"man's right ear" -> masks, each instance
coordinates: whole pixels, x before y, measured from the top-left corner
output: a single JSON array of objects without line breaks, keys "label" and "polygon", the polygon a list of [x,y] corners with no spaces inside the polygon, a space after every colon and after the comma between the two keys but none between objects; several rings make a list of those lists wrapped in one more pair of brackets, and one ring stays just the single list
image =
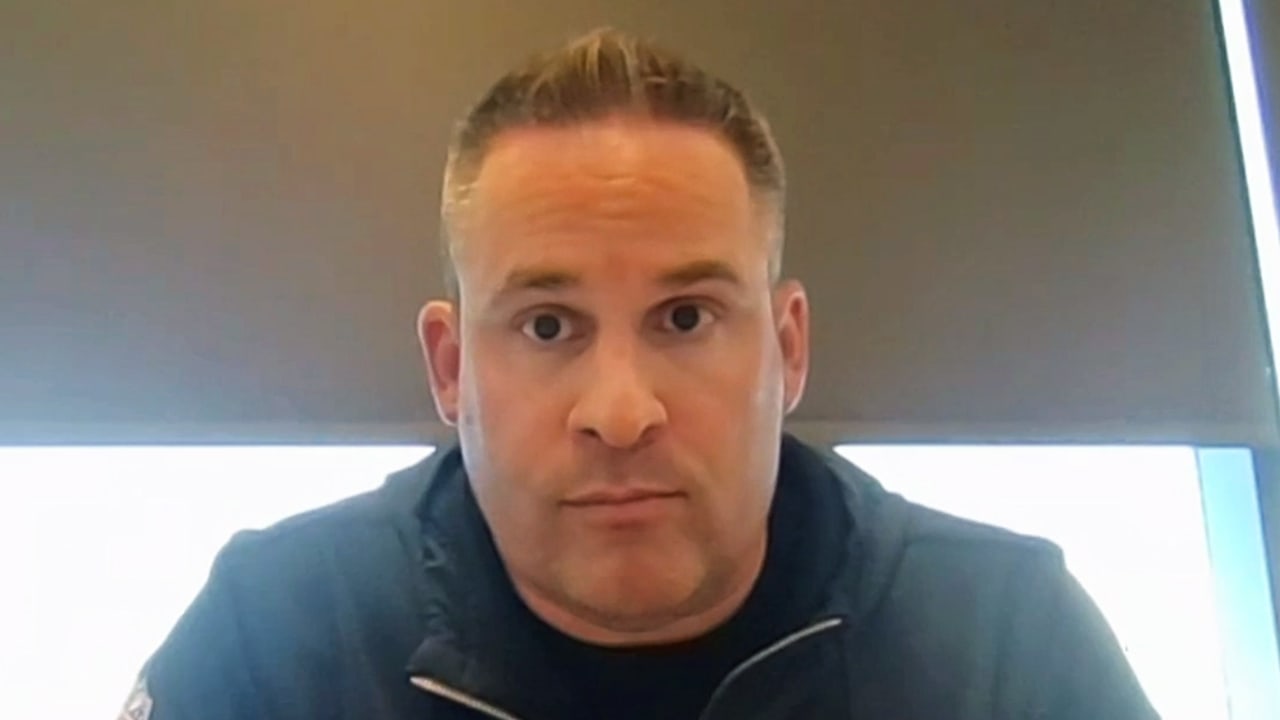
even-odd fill
[{"label": "man's right ear", "polygon": [[456,425],[458,417],[461,338],[459,319],[455,304],[448,301],[438,300],[429,302],[421,309],[418,319],[418,335],[437,412],[442,422],[450,426]]}]

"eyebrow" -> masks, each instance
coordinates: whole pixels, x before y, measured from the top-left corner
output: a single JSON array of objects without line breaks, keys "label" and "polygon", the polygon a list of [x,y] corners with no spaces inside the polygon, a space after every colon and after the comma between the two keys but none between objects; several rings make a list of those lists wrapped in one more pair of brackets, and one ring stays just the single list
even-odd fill
[{"label": "eyebrow", "polygon": [[581,283],[580,277],[570,272],[551,269],[527,268],[512,271],[506,278],[498,294],[505,295],[524,290],[559,290],[575,286]]},{"label": "eyebrow", "polygon": [[678,267],[661,275],[659,279],[659,284],[670,288],[679,288],[705,281],[720,281],[740,287],[743,283],[737,272],[727,263],[717,260],[697,260]]},{"label": "eyebrow", "polygon": [[[523,291],[554,291],[572,288],[583,284],[580,275],[568,271],[548,268],[523,268],[512,271],[506,278],[496,297],[503,297]],[[722,261],[708,259],[692,261],[662,273],[657,280],[657,284],[670,289],[676,289],[706,281],[720,281],[739,287],[743,285],[742,279],[730,265]]]}]

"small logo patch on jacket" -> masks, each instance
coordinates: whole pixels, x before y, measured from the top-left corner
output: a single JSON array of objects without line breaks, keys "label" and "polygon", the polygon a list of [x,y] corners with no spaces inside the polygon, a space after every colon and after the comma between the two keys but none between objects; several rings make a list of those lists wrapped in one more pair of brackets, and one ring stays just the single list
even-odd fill
[{"label": "small logo patch on jacket", "polygon": [[132,690],[119,717],[119,720],[148,720],[151,714],[153,703],[148,691],[145,677],[139,679]]}]

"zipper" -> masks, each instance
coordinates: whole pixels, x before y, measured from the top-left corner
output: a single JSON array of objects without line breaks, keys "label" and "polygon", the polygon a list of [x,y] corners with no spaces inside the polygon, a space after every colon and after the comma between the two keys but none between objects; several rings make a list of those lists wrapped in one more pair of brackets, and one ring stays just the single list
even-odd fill
[{"label": "zipper", "polygon": [[413,685],[425,691],[467,707],[497,720],[520,720],[520,718],[493,705],[432,679],[419,676],[414,676],[409,679]]},{"label": "zipper", "polygon": [[[708,720],[710,712],[731,683],[748,670],[783,650],[807,638],[839,626],[843,623],[842,618],[835,617],[820,621],[792,633],[756,653],[730,671],[714,690],[698,720]],[[424,691],[438,696],[469,708],[496,720],[521,720],[517,716],[482,700],[430,678],[414,675],[410,680],[412,684]]]},{"label": "zipper", "polygon": [[698,719],[709,720],[711,711],[730,685],[745,672],[783,650],[807,638],[837,627],[843,623],[843,618],[835,617],[820,621],[792,633],[756,653],[730,671],[714,690]]}]

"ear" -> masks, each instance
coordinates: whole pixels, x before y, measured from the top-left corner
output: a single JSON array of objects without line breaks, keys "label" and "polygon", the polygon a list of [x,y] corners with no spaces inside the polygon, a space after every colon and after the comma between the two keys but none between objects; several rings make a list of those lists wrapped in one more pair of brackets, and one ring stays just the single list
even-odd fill
[{"label": "ear", "polygon": [[456,306],[449,301],[430,301],[421,309],[418,319],[418,335],[437,412],[442,422],[450,426],[456,425],[458,416],[461,337]]},{"label": "ear", "polygon": [[776,331],[782,358],[784,386],[784,412],[790,414],[801,400],[805,387],[809,366],[809,349],[810,315],[807,294],[802,284],[795,280],[784,280],[773,290],[773,306]]}]

